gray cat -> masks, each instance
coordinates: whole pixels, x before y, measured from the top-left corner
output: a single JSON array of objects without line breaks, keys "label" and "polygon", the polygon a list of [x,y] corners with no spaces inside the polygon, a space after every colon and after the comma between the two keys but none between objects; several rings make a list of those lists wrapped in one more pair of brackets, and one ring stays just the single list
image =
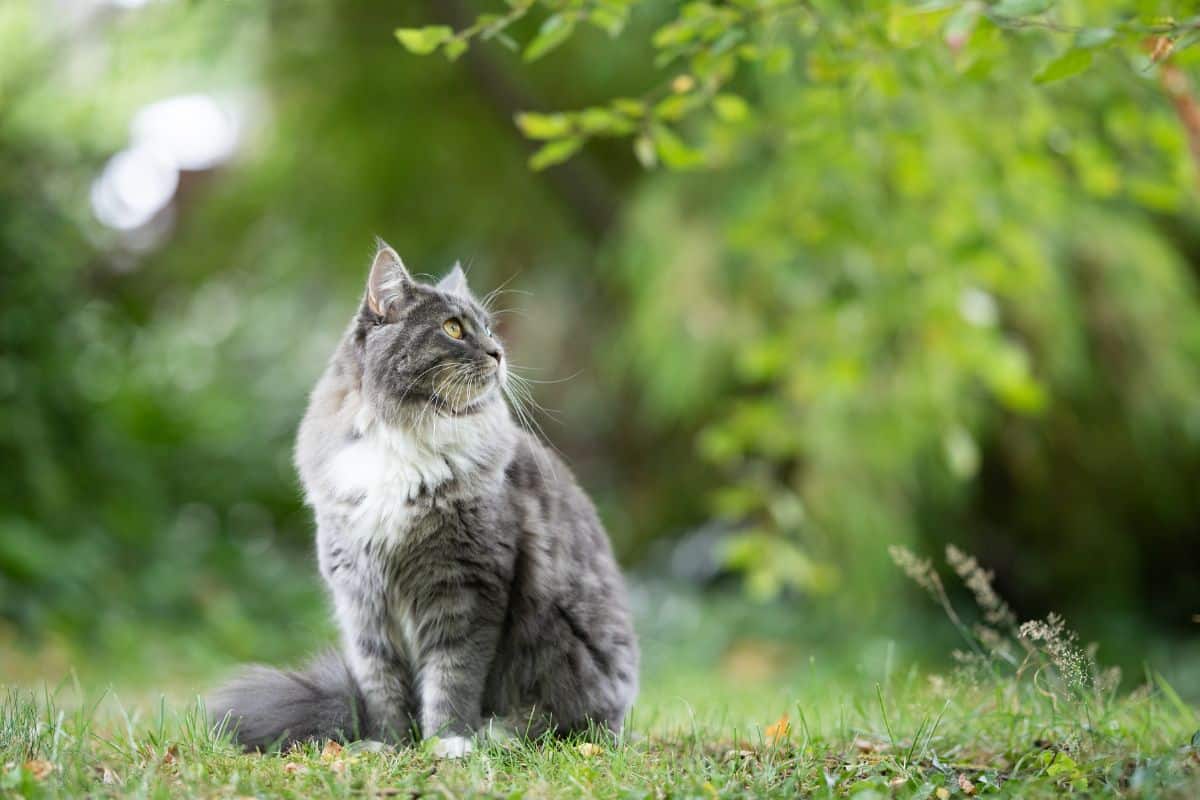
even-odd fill
[{"label": "gray cat", "polygon": [[434,287],[414,281],[392,248],[379,244],[362,304],[313,393],[298,435],[295,460],[316,519],[319,566],[334,601],[343,647],[295,673],[254,666],[208,700],[211,716],[229,726],[237,742],[252,749],[322,738],[368,738],[399,743],[437,736],[436,753],[453,758],[470,752],[476,735],[499,730],[531,736],[599,728],[618,733],[637,692],[638,651],[624,585],[595,509],[560,458],[513,421],[504,398],[507,366],[503,348],[490,329],[490,313],[471,293],[459,265]]}]

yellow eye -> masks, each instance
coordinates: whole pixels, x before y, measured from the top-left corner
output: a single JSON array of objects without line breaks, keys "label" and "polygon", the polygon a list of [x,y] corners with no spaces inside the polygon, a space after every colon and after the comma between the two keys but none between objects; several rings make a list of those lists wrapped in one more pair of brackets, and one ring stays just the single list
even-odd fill
[{"label": "yellow eye", "polygon": [[461,324],[456,318],[452,318],[445,321],[442,326],[447,335],[457,340],[461,340],[463,337],[463,329]]}]

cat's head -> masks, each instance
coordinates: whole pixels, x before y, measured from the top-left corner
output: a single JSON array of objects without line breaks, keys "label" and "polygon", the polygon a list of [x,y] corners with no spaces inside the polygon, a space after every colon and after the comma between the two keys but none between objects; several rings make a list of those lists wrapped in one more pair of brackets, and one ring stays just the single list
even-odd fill
[{"label": "cat's head", "polygon": [[485,307],[471,294],[464,272],[457,263],[435,286],[414,280],[394,250],[380,241],[368,278],[367,288],[355,322],[353,337],[354,350],[362,369],[362,388],[365,399],[388,420],[418,419],[422,414],[463,415],[475,413],[500,400],[507,372],[503,347],[491,330],[491,318]]}]

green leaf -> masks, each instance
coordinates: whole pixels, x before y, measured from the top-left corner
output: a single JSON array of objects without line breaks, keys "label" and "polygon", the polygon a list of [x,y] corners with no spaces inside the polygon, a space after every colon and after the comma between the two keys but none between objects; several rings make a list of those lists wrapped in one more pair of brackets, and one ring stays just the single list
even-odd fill
[{"label": "green leaf", "polygon": [[1043,84],[1065,79],[1083,72],[1091,65],[1093,58],[1093,51],[1085,49],[1074,48],[1066,51],[1045,66],[1035,77],[1035,83]]},{"label": "green leaf", "polygon": [[653,46],[658,49],[677,46],[685,44],[695,37],[698,29],[692,24],[688,22],[678,20],[664,26],[655,32],[652,39]]},{"label": "green leaf", "polygon": [[990,11],[999,16],[1013,18],[1031,16],[1043,13],[1053,6],[1055,0],[1001,0],[990,7]]},{"label": "green leaf", "polygon": [[651,169],[655,167],[658,161],[654,142],[649,136],[643,135],[636,138],[633,145],[635,155],[640,164],[647,169]]},{"label": "green leaf", "polygon": [[696,96],[688,94],[681,95],[671,95],[656,104],[654,111],[655,116],[661,119],[673,121],[680,119],[690,111],[696,104]]},{"label": "green leaf", "polygon": [[426,55],[431,53],[441,45],[451,40],[454,35],[453,29],[448,26],[428,26],[421,28],[397,28],[394,33],[397,39],[409,52],[420,55]]},{"label": "green leaf", "polygon": [[576,119],[579,126],[585,133],[613,136],[625,135],[633,131],[634,125],[628,118],[610,109],[597,107],[582,110],[576,114]]},{"label": "green leaf", "polygon": [[611,37],[616,37],[622,32],[627,20],[627,8],[609,8],[597,7],[589,12],[588,20],[593,25],[603,30]]},{"label": "green leaf", "polygon": [[468,44],[465,38],[454,37],[445,43],[443,50],[444,55],[451,61],[456,61],[468,48]]},{"label": "green leaf", "polygon": [[566,136],[571,132],[571,121],[565,114],[557,113],[546,114],[533,112],[522,112],[515,115],[515,123],[526,137],[532,139],[554,139]]},{"label": "green leaf", "polygon": [[524,52],[523,57],[526,62],[531,62],[541,58],[554,49],[562,44],[570,37],[574,30],[575,21],[561,14],[556,14],[547,18],[543,23],[536,37],[529,43]]},{"label": "green leaf", "polygon": [[702,165],[704,160],[703,154],[698,150],[685,143],[674,131],[663,125],[655,125],[652,130],[652,136],[658,156],[666,166],[673,169],[684,170]]},{"label": "green leaf", "polygon": [[749,106],[743,98],[734,94],[719,94],[713,98],[713,108],[718,118],[726,122],[735,123],[743,121],[749,116]]},{"label": "green leaf", "polygon": [[642,116],[645,112],[645,102],[639,99],[617,97],[611,101],[614,108],[621,113],[631,117],[638,118]]},{"label": "green leaf", "polygon": [[585,141],[584,137],[575,136],[548,142],[529,158],[529,166],[534,170],[539,171],[567,160],[581,148]]},{"label": "green leaf", "polygon": [[1191,747],[1193,748],[1200,749],[1200,730],[1197,730],[1193,735],[1191,739]]}]

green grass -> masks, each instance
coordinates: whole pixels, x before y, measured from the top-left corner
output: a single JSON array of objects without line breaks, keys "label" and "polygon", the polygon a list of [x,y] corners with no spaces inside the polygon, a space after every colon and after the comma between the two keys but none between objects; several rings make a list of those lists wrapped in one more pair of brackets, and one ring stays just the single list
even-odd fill
[{"label": "green grass", "polygon": [[1057,796],[1063,793],[1192,798],[1200,796],[1200,748],[1190,742],[1199,723],[1192,708],[1174,700],[1166,687],[1136,693],[1094,708],[1057,708],[1048,697],[1036,698],[1016,684],[964,687],[931,684],[914,670],[897,688],[874,687],[833,699],[828,686],[814,686],[786,710],[789,722],[770,729],[731,720],[720,696],[696,697],[696,715],[685,724],[656,720],[653,698],[639,706],[625,742],[594,744],[581,740],[491,744],[460,762],[437,761],[424,749],[361,753],[352,746],[335,753],[317,744],[283,754],[245,755],[208,731],[197,707],[124,713],[112,697],[97,705],[60,706],[57,698],[10,690],[0,713],[0,795],[30,797],[370,797],[374,796],[613,797],[870,796],[940,797],[992,794],[1005,797]]},{"label": "green grass", "polygon": [[[914,646],[927,619],[887,640],[802,620],[793,609],[756,607],[731,596],[700,598],[667,593],[649,598],[639,627],[644,649],[643,689],[622,742],[573,740],[488,744],[460,762],[437,761],[424,747],[377,753],[350,747],[336,753],[319,743],[284,754],[244,755],[208,729],[195,699],[231,665],[195,634],[141,631],[143,648],[121,634],[126,649],[99,660],[58,648],[41,673],[34,653],[19,661],[10,656],[0,699],[0,797],[316,797],[431,796],[664,798],[669,797],[1009,797],[1106,796],[1200,798],[1200,714],[1152,670],[1122,684],[1087,658],[1071,662],[1068,634],[1055,645],[1012,633],[969,642],[968,654],[947,665]],[[49,690],[28,676],[61,675],[66,662],[80,664],[79,677]],[[295,637],[296,654],[317,645],[306,625],[318,626],[317,608]]]}]

